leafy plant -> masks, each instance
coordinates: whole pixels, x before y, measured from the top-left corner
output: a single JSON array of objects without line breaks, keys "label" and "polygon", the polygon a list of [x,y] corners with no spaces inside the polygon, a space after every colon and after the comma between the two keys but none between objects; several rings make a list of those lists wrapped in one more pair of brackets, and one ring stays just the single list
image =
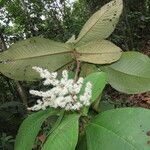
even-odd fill
[{"label": "leafy plant", "polygon": [[[84,62],[89,62],[99,64],[106,64],[111,63],[118,60],[121,56],[121,50],[116,46],[110,42],[104,41],[99,42],[97,41],[96,44],[90,41],[96,40],[101,40],[107,38],[112,32],[115,28],[115,26],[118,21],[122,8],[122,0],[116,0],[118,1],[113,1],[106,5],[99,11],[94,14],[85,25],[81,31],[77,39],[66,43],[62,43],[51,41],[47,39],[39,38],[33,38],[18,42],[8,49],[9,50],[0,54],[0,60],[1,62],[0,67],[0,71],[7,76],[14,79],[21,80],[33,80],[38,77],[36,75],[32,70],[32,66],[38,66],[42,67],[47,68],[51,71],[55,71],[74,60],[74,59],[83,61]],[[95,45],[96,50],[91,53],[86,47],[92,46]],[[103,28],[107,25],[110,26],[109,30]],[[102,62],[96,62],[97,59],[102,59]],[[88,61],[83,59],[86,55]],[[90,42],[88,46],[84,44]],[[113,47],[113,50],[109,49]],[[109,54],[106,56],[107,52]]]},{"label": "leafy plant", "polygon": [[[57,42],[42,38],[36,37],[19,42],[10,47],[8,50],[0,54],[0,72],[9,77],[16,80],[24,80],[31,81],[36,80],[40,77],[32,70],[33,65],[46,68],[50,71],[56,71],[60,70],[66,66],[76,62],[75,82],[80,75],[80,66],[81,68],[81,74],[85,76],[83,86],[78,96],[82,95],[87,82],[92,82],[92,91],[91,104],[95,107],[99,99],[106,84],[106,77],[108,83],[113,87],[119,91],[132,94],[136,93],[145,92],[150,90],[150,58],[144,55],[136,52],[123,52],[118,46],[105,39],[109,37],[114,30],[122,11],[123,5],[122,0],[114,0],[104,6],[91,17],[83,27],[83,28],[76,40],[74,35],[65,43]],[[148,150],[150,142],[149,136],[150,134],[149,123],[148,119],[150,115],[148,110],[138,108],[134,109],[132,108],[118,109],[105,112],[96,116],[96,118],[91,121],[89,117],[91,113],[89,108],[85,107],[77,112],[72,111],[62,111],[58,109],[50,109],[38,112],[31,115],[25,119],[20,128],[16,139],[15,150],[31,150],[35,142],[35,140],[42,125],[47,118],[52,115],[57,115],[58,119],[55,124],[49,132],[42,146],[42,150],[48,150],[59,149],[70,150],[79,149],[76,146],[78,142],[78,138],[82,137],[85,145],[86,145],[84,149],[93,150],[101,149],[105,150],[112,149],[120,149],[129,150],[141,149]],[[87,68],[82,69],[81,63],[85,64],[92,70],[86,71]],[[98,71],[93,64],[96,64],[103,72],[98,72]],[[79,124],[83,131],[79,133]],[[95,72],[96,69],[96,73],[89,74],[89,72]],[[87,122],[83,119],[87,118]],[[136,138],[140,135],[139,139]]]},{"label": "leafy plant", "polygon": [[3,149],[12,149],[11,143],[15,142],[14,141],[13,137],[11,136],[7,136],[6,133],[2,133],[0,140],[0,148]]}]

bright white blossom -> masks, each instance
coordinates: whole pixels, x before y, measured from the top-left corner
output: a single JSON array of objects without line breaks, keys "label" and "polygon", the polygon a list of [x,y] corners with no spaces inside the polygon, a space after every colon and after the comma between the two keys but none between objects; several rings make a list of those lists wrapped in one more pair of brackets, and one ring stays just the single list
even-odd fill
[{"label": "bright white blossom", "polygon": [[57,78],[57,72],[50,73],[47,69],[43,69],[39,67],[33,67],[33,69],[37,71],[40,75],[40,77],[44,79],[43,85],[53,85],[53,88],[49,90],[45,91],[42,91],[30,90],[30,94],[41,97],[41,100],[37,100],[37,104],[30,108],[27,109],[34,111],[37,111],[41,109],[44,110],[48,107],[58,108],[62,108],[66,110],[79,110],[84,106],[89,106],[92,95],[92,84],[89,82],[86,83],[85,89],[82,89],[84,92],[83,94],[79,96],[83,83],[84,78],[80,77],[77,82],[74,82],[74,80],[68,78],[68,71],[66,70],[65,69],[62,73],[62,77],[59,81]]}]

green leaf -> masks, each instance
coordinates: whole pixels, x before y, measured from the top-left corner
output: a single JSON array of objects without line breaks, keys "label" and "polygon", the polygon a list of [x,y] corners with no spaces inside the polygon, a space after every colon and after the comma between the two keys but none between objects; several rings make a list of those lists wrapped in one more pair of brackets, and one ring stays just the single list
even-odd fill
[{"label": "green leaf", "polygon": [[73,150],[75,149],[78,139],[78,128],[79,124],[78,123],[79,115],[75,114],[69,114],[71,115],[66,115],[63,119],[59,126],[49,135],[45,143],[42,148],[42,150]]},{"label": "green leaf", "polygon": [[94,40],[100,40],[105,39],[110,36],[111,33],[113,32],[118,21],[121,13],[122,12],[123,4],[122,0],[114,0],[109,3],[105,5],[98,11],[93,15],[92,16],[86,23],[80,33],[76,41],[76,46],[83,45],[87,42]]},{"label": "green leaf", "polygon": [[71,62],[72,60],[71,56],[70,54],[72,50],[71,45],[52,41],[47,39],[36,37],[35,37],[25,40],[24,40],[13,45],[6,51],[0,54],[0,72],[1,72],[8,77],[18,80],[34,80],[38,78],[39,78],[39,74],[35,72],[32,68],[33,66],[37,66],[41,67],[46,68],[50,71],[54,71],[58,69]]},{"label": "green leaf", "polygon": [[84,80],[83,85],[79,94],[79,96],[83,94],[86,86],[86,83],[89,82],[92,84],[92,94],[91,103],[93,103],[98,97],[102,92],[106,84],[106,74],[103,72],[95,72],[97,73],[93,73],[87,76]]},{"label": "green leaf", "polygon": [[[80,95],[84,95],[83,94],[85,91],[86,83],[89,82],[92,84],[92,93],[91,104],[97,101],[100,101],[100,98],[99,98],[106,84],[106,74],[103,72],[94,72],[96,73],[92,73],[85,78],[83,84],[83,85],[80,92],[78,96],[79,99]],[[82,116],[87,116],[87,112],[88,114],[89,107],[83,107],[80,112]]]},{"label": "green leaf", "polygon": [[147,56],[137,52],[124,52],[120,60],[113,64],[102,68],[102,70],[106,72],[108,77],[108,81],[111,86],[117,90],[122,92],[124,93],[133,94],[140,93],[148,91],[150,91],[150,58]]},{"label": "green leaf", "polygon": [[106,150],[149,150],[150,148],[150,137],[148,133],[150,132],[150,110],[141,108],[122,108],[124,109],[119,109],[107,111],[98,115],[89,125],[86,130],[88,149],[89,150],[101,150],[99,149]]},{"label": "green leaf", "polygon": [[51,115],[57,114],[56,110],[52,109],[48,109],[44,111],[40,111],[33,114],[29,116],[24,120],[19,129],[16,139],[15,146],[15,150],[31,150],[34,143],[37,135],[38,135],[38,131],[39,132],[42,125],[46,118],[47,118]]},{"label": "green leaf", "polygon": [[79,55],[78,60],[91,63],[98,64],[108,64],[116,61],[121,57],[122,51],[121,49],[111,42],[106,40],[101,40],[103,41],[93,41],[81,46],[77,47],[76,50],[78,54],[79,52]]}]

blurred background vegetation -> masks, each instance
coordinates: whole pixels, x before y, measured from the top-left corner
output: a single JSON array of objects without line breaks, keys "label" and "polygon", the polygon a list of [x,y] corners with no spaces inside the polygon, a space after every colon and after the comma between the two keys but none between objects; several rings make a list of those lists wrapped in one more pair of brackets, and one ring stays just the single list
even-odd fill
[{"label": "blurred background vegetation", "polygon": [[[0,52],[6,51],[9,46],[17,41],[25,39],[31,37],[35,36],[39,36],[55,40],[64,42],[68,39],[73,35],[77,36],[82,27],[89,17],[102,6],[111,0],[0,0]],[[19,126],[22,121],[27,114],[26,109],[26,104],[30,105],[35,100],[29,94],[28,92],[30,88],[33,88],[37,85],[42,86],[41,83],[34,83],[20,82],[9,79],[1,74],[0,75],[0,149],[7,150],[13,149],[13,145],[15,136]],[[124,0],[124,10],[118,25],[114,33],[108,38],[122,48],[125,51],[139,51],[145,54],[150,55],[150,0]],[[108,104],[104,103],[108,108],[112,108],[112,103],[116,106],[121,105],[122,108],[124,104],[128,105],[128,101],[124,102],[127,96],[121,96],[120,98],[120,93],[113,91],[108,86],[105,94],[104,92],[104,98],[111,103]],[[111,102],[112,96],[117,100],[115,102]],[[102,110],[105,109],[103,106]]]}]

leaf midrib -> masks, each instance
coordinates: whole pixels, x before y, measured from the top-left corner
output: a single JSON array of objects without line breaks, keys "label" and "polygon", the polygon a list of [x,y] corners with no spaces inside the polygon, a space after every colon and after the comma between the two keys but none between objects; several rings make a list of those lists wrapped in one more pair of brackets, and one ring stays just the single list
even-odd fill
[{"label": "leaf midrib", "polygon": [[[37,58],[48,56],[57,55],[63,54],[67,54],[68,53],[69,54],[70,52],[70,54],[74,51],[68,51],[66,52],[55,53],[51,54],[53,53],[49,54],[40,55],[34,56],[29,57],[31,56],[27,57],[14,59],[2,60],[1,61],[3,62],[0,62],[0,64],[3,63],[5,61],[7,62],[5,63],[12,62],[20,60],[25,60]],[[70,55],[70,57],[71,57],[71,56]]]},{"label": "leaf midrib", "polygon": [[117,51],[119,52],[103,52],[97,53],[93,53],[89,52],[91,53],[87,53],[77,52],[80,54],[89,55],[102,54],[100,55],[105,54],[109,54],[122,53],[122,51]]},{"label": "leaf midrib", "polygon": [[[70,122],[75,121],[76,121],[76,118],[68,120],[60,129],[60,126],[57,127],[59,128],[56,128],[53,132],[51,136],[50,134],[48,138],[47,136],[47,141],[49,137],[50,139],[50,135],[52,139],[51,138],[51,142],[54,142],[54,139],[58,136],[56,135],[60,134],[60,132],[64,133],[61,131],[63,131],[65,126],[68,126]],[[60,125],[61,125],[61,124],[60,123]],[[70,126],[69,125],[69,127],[70,127]],[[57,132],[56,133],[56,131],[57,131]],[[46,143],[45,142],[45,144],[46,144]],[[71,143],[71,145],[72,145],[72,144]],[[42,150],[43,150],[43,149],[42,148]]]}]

